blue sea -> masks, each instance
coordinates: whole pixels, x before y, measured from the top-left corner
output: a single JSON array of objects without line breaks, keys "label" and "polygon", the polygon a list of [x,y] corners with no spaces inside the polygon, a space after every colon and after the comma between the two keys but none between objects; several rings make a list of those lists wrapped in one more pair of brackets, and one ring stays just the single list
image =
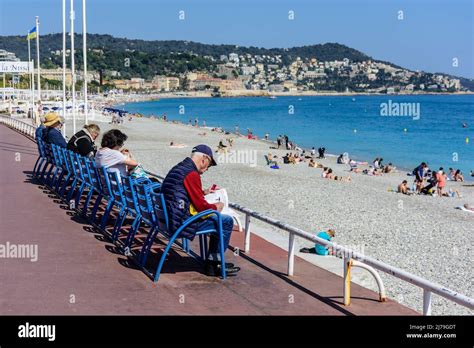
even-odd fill
[{"label": "blue sea", "polygon": [[[254,135],[261,137],[268,133],[273,140],[280,134],[285,134],[300,146],[307,148],[324,146],[327,153],[336,154],[348,152],[351,158],[370,162],[376,157],[382,157],[385,163],[391,162],[400,168],[412,169],[422,161],[428,162],[430,168],[437,169],[443,166],[446,172],[449,167],[461,169],[467,179],[470,170],[474,170],[474,95],[440,95],[396,96],[333,96],[279,97],[272,99],[265,97],[219,98],[175,98],[149,102],[130,103],[119,107],[131,112],[138,112],[147,116],[167,114],[169,120],[177,120],[187,123],[197,117],[201,126],[204,120],[207,126],[218,126],[233,132],[237,124],[242,134],[247,134],[247,128],[251,129]],[[411,103],[412,109],[399,110],[397,117],[396,106],[404,108],[401,103]]]}]

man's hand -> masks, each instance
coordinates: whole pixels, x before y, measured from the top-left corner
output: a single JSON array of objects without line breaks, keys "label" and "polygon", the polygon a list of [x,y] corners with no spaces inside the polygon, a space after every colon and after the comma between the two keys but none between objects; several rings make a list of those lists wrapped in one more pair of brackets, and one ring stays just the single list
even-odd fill
[{"label": "man's hand", "polygon": [[208,195],[208,194],[216,192],[218,189],[216,185],[216,188],[213,189],[212,187],[209,188],[204,190],[203,193],[204,191],[204,195]]},{"label": "man's hand", "polygon": [[216,205],[217,211],[221,212],[224,207],[224,203],[220,202],[216,202],[218,203],[213,203]]}]

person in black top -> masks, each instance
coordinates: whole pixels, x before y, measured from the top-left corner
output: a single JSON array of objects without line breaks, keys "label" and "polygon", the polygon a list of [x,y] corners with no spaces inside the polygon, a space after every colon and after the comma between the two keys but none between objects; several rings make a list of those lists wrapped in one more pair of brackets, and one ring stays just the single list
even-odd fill
[{"label": "person in black top", "polygon": [[318,154],[319,154],[318,158],[323,158],[324,160],[325,156],[325,150],[327,150],[323,147],[319,147],[321,148],[318,148]]},{"label": "person in black top", "polygon": [[95,139],[99,136],[100,132],[99,126],[95,124],[88,124],[90,125],[85,125],[83,129],[78,132],[73,136],[72,136],[67,145],[67,149],[71,150],[76,153],[82,156],[92,157],[95,156],[96,151],[96,147],[94,143]]}]

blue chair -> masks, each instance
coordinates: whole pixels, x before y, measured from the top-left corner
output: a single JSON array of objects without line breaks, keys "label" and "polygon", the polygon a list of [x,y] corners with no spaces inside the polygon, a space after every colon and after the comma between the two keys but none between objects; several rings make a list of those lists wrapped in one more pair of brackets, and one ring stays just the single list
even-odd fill
[{"label": "blue chair", "polygon": [[78,188],[78,184],[81,183],[81,178],[82,176],[81,169],[77,161],[75,153],[69,150],[66,150],[65,153],[66,160],[68,164],[68,168],[69,168],[72,174],[72,182],[70,188],[70,189],[66,198],[67,202],[71,202],[74,196],[74,193],[76,193],[76,188]]},{"label": "blue chair", "polygon": [[127,215],[131,216],[134,219],[129,232],[124,246],[130,250],[136,234],[141,224],[144,223],[153,229],[154,223],[154,216],[153,211],[150,206],[149,209],[145,209],[143,197],[146,197],[148,192],[154,188],[160,187],[160,183],[155,183],[146,178],[139,178],[135,179],[130,176],[122,178],[123,193],[126,201],[127,211]]},{"label": "blue chair", "polygon": [[68,150],[64,148],[60,148],[61,164],[63,167],[64,171],[66,175],[62,183],[58,185],[59,188],[57,192],[61,198],[66,199],[66,191],[67,185],[72,181],[70,180],[74,180],[74,169],[72,166]]},{"label": "blue chair", "polygon": [[[90,158],[83,156],[79,156],[79,163],[83,176],[85,188],[87,188],[87,193],[82,210],[81,214],[87,218],[87,214],[90,202],[94,193],[96,196],[96,200],[101,198],[101,187],[97,185],[100,183],[98,178],[97,171],[95,167],[95,163]],[[95,221],[95,214],[91,214],[91,220]]]},{"label": "blue chair", "polygon": [[36,139],[37,143],[39,156],[38,157],[35,163],[33,170],[33,175],[37,178],[39,178],[39,176],[42,171],[43,165],[47,164],[47,160],[45,151],[44,146],[44,142],[41,138],[37,138],[39,139]]},{"label": "blue chair", "polygon": [[66,173],[66,168],[63,163],[63,158],[61,148],[60,146],[53,144],[51,144],[52,153],[53,155],[55,168],[51,182],[51,186],[53,190],[58,194],[60,182],[61,183],[65,173]]},{"label": "blue chair", "polygon": [[[98,209],[104,198],[108,198],[106,190],[104,192],[104,187],[102,183],[101,174],[101,170],[98,169],[93,159],[86,159],[87,166],[94,192],[90,192],[91,197],[95,191],[97,194],[90,217],[90,221],[93,225],[97,225],[97,215]],[[91,198],[89,196],[89,201]],[[87,206],[84,207],[87,209]]]},{"label": "blue chair", "polygon": [[[216,228],[205,230],[197,231],[195,236],[198,236],[200,241],[201,257],[203,260],[207,259],[207,253],[202,245],[207,242],[204,236],[216,233],[219,240],[221,261],[222,278],[226,279],[224,248],[222,228],[222,220],[221,215],[218,211],[208,210],[201,212],[189,218],[175,231],[171,231],[169,227],[169,219],[167,211],[166,204],[164,197],[161,193],[156,192],[152,192],[151,197],[156,219],[156,227],[153,232],[149,234],[141,250],[139,257],[139,263],[143,270],[148,273],[145,266],[151,248],[159,232],[169,240],[167,245],[161,256],[155,272],[152,274],[154,282],[158,282],[167,254],[176,240],[184,229],[205,219],[208,219],[212,217],[216,219],[217,224]],[[194,253],[187,253],[194,256]]]},{"label": "blue chair", "polygon": [[51,144],[44,142],[44,146],[46,162],[41,171],[39,175],[39,181],[48,186],[49,186],[50,182],[50,176],[54,168],[54,161],[52,151]]},{"label": "blue chair", "polygon": [[113,204],[118,208],[119,212],[117,216],[111,236],[112,240],[115,242],[117,239],[122,225],[126,217],[127,213],[127,203],[124,194],[120,174],[116,171],[111,171],[105,168],[103,168],[107,186],[114,203]]}]

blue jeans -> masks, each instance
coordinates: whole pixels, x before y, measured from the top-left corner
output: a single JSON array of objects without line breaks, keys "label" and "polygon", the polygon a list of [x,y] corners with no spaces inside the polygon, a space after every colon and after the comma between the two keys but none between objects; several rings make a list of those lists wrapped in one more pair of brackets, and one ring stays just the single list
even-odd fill
[{"label": "blue jeans", "polygon": [[[232,216],[221,214],[222,222],[222,231],[223,235],[224,253],[226,249],[227,250],[232,232],[234,223]],[[220,260],[219,251],[219,240],[217,234],[214,233],[210,235],[209,247],[208,251],[209,255],[208,259],[217,261]],[[213,216],[201,222],[197,226],[197,231],[201,231],[209,229],[217,229],[217,216]]]}]

